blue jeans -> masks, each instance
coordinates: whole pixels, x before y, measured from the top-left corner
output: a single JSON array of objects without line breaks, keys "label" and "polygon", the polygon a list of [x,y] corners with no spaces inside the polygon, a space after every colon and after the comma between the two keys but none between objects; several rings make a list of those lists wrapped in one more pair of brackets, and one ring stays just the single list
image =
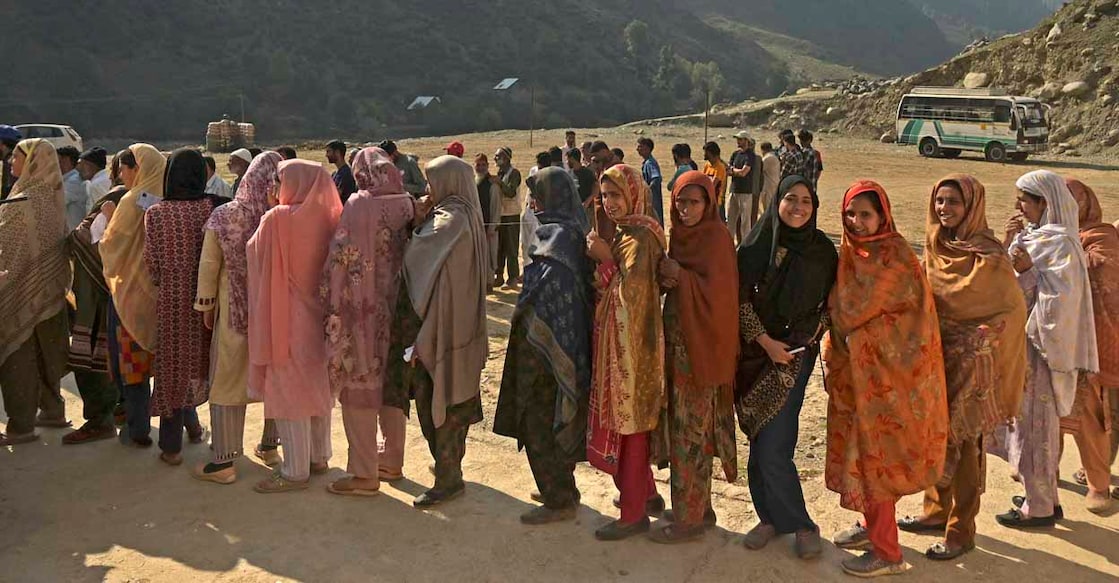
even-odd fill
[{"label": "blue jeans", "polygon": [[748,466],[748,481],[755,510],[761,522],[773,525],[777,533],[784,534],[817,528],[807,512],[798,472],[793,458],[798,438],[799,418],[807,384],[814,366],[819,350],[817,346],[809,349],[802,360],[801,369],[784,405],[776,417],[763,427],[750,444]]},{"label": "blue jeans", "polygon": [[115,329],[122,325],[113,303],[110,299],[108,306],[107,318],[109,359],[115,382],[120,390],[126,413],[126,423],[127,431],[120,432],[120,439],[122,443],[127,443],[129,439],[137,441],[149,438],[151,430],[150,415],[150,401],[151,395],[150,378],[146,378],[140,383],[128,385],[123,384],[119,366],[120,362],[120,348]]},{"label": "blue jeans", "polygon": [[160,416],[159,439],[159,447],[163,452],[171,454],[181,453],[183,446],[183,437],[184,429],[195,435],[201,435],[202,429],[195,407],[187,407],[175,410],[171,416]]}]

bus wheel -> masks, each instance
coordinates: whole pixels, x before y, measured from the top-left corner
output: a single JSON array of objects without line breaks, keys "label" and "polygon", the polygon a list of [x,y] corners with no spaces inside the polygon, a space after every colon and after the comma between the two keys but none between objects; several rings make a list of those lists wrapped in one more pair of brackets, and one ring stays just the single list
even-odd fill
[{"label": "bus wheel", "polygon": [[953,159],[958,158],[961,154],[962,151],[960,149],[952,148],[946,148],[941,150],[941,155],[946,158]]},{"label": "bus wheel", "polygon": [[1005,147],[1001,144],[997,142],[993,142],[988,145],[985,151],[985,159],[990,162],[1003,163],[1007,162],[1007,153]]},{"label": "bus wheel", "polygon": [[925,157],[936,157],[940,155],[940,149],[934,138],[924,138],[919,145],[919,153]]},{"label": "bus wheel", "polygon": [[1016,162],[1025,162],[1028,158],[1029,153],[1023,152],[1015,152],[1013,153],[1009,153],[1008,156],[1009,160]]}]

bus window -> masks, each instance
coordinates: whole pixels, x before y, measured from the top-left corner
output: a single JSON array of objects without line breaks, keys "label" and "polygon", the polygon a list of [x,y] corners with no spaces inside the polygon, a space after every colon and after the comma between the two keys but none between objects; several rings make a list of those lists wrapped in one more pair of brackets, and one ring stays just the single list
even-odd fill
[{"label": "bus window", "polygon": [[1011,121],[1011,106],[1007,103],[999,102],[994,109],[994,117],[993,121],[997,123],[1007,123]]}]

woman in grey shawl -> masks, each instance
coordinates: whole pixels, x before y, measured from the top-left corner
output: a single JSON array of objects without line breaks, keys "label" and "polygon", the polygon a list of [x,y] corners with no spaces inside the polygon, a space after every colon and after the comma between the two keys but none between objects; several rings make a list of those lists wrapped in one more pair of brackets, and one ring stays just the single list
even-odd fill
[{"label": "woman in grey shawl", "polygon": [[[405,252],[403,272],[404,293],[400,293],[393,325],[393,346],[388,357],[392,367],[398,371],[390,383],[408,391],[416,402],[421,428],[434,459],[435,486],[415,499],[415,507],[430,507],[460,495],[464,490],[461,467],[469,426],[483,420],[479,395],[481,371],[486,361],[488,348],[485,298],[489,269],[487,242],[472,166],[455,156],[440,156],[426,165],[432,211],[416,228]],[[386,402],[391,403],[393,395],[385,394]]]}]

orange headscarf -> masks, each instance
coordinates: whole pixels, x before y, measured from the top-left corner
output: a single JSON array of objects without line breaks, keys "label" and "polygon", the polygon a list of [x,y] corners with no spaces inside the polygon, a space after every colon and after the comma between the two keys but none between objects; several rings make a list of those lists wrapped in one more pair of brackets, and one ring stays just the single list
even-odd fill
[{"label": "orange headscarf", "polygon": [[1102,387],[1119,387],[1119,233],[1116,226],[1104,222],[1102,208],[1093,190],[1078,179],[1067,178],[1067,183],[1080,208],[1080,221],[1079,236],[1088,259],[1088,272],[1092,293],[1097,342],[1099,349],[1099,381]]},{"label": "orange headscarf", "polygon": [[[716,192],[711,179],[702,172],[688,171],[676,180],[672,194],[671,224],[672,232],[668,256],[680,264],[679,284],[669,297],[675,296],[682,330],[694,378],[702,386],[730,384],[734,379],[739,345],[738,336],[738,278],[736,257],[732,238],[724,223],[719,219]],[[675,206],[677,197],[689,186],[699,186],[704,193],[706,204],[704,215],[698,224],[689,227],[684,224]]]},{"label": "orange headscarf", "polygon": [[[925,270],[935,299],[944,345],[951,419],[949,441],[954,445],[991,432],[999,423],[1017,416],[1026,376],[1025,334],[1026,306],[1007,253],[987,224],[984,186],[971,175],[953,174],[938,181],[931,191],[926,224]],[[942,227],[936,212],[936,195],[940,187],[954,185],[961,191],[966,215],[952,233]]]},{"label": "orange headscarf", "polygon": [[828,302],[833,326],[823,349],[827,369],[826,384],[829,395],[828,418],[828,442],[825,480],[828,488],[841,494],[841,506],[863,512],[867,506],[921,491],[939,481],[945,461],[948,423],[947,399],[939,327],[932,293],[916,255],[895,228],[886,191],[874,181],[857,181],[843,197],[843,210],[858,194],[873,193],[883,209],[882,225],[877,233],[859,238],[845,226],[839,257],[837,280]]}]

